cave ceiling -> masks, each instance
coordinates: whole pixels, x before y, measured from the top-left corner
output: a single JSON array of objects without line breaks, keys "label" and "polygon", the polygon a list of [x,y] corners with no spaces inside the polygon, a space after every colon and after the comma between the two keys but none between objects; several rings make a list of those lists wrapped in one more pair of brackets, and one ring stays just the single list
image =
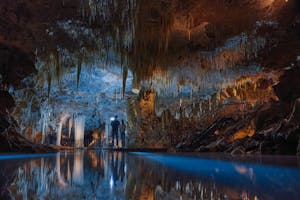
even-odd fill
[{"label": "cave ceiling", "polygon": [[[219,98],[225,88],[230,88],[265,77],[275,84],[278,79],[276,70],[284,68],[299,55],[299,28],[294,28],[299,22],[299,2],[295,0],[137,0],[110,1],[105,0],[2,0],[0,4],[0,32],[1,74],[3,83],[12,83],[15,88],[20,87],[20,82],[12,80],[16,71],[18,76],[24,78],[30,73],[35,74],[33,80],[22,83],[24,88],[36,88],[34,93],[26,91],[30,96],[41,91],[45,94],[41,98],[47,97],[55,103],[72,99],[76,101],[76,96],[69,96],[77,93],[85,97],[92,97],[94,103],[109,96],[111,100],[102,105],[109,105],[118,98],[128,97],[143,88],[152,89],[163,99],[175,98],[176,101],[162,103],[162,108],[169,108],[165,104],[175,106],[185,98],[190,99],[211,96],[219,92]],[[84,107],[90,103],[86,98],[79,98],[77,106]],[[274,59],[274,55],[285,59]],[[19,68],[26,70],[26,76]],[[107,117],[112,115],[113,111],[109,111]],[[91,114],[94,109],[88,109]],[[22,97],[23,92],[17,94]],[[20,61],[19,66],[15,59]]]},{"label": "cave ceiling", "polygon": [[[54,57],[63,57],[65,52],[76,58],[66,61],[65,65],[60,67],[76,66],[81,62],[93,62],[95,57],[111,62],[117,62],[120,66],[127,67],[137,74],[139,81],[152,75],[154,70],[177,66],[197,64],[205,61],[198,56],[203,52],[211,52],[222,48],[228,39],[245,34],[249,37],[265,37],[267,33],[264,29],[271,30],[279,26],[287,26],[297,17],[297,1],[289,0],[198,0],[157,0],[153,1],[139,0],[110,1],[106,0],[99,1],[93,0],[56,0],[52,1],[42,0],[27,1],[23,0],[12,1],[2,0],[0,13],[2,17],[0,23],[0,42],[19,48],[33,58],[37,56],[47,61],[52,53]],[[202,66],[209,68],[210,64]]]}]

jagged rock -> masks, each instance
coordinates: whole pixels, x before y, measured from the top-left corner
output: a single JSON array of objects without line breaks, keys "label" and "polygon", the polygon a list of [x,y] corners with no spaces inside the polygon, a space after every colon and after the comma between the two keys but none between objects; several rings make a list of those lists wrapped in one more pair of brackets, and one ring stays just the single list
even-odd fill
[{"label": "jagged rock", "polygon": [[297,98],[294,103],[294,105],[291,113],[288,119],[288,122],[295,124],[296,124],[300,125],[300,98]]},{"label": "jagged rock", "polygon": [[21,80],[26,77],[37,72],[34,66],[33,59],[32,57],[26,54],[19,49],[15,47],[6,45],[0,43],[0,73],[2,77],[2,84],[12,85],[16,88],[20,87]]},{"label": "jagged rock", "polygon": [[[206,147],[208,146],[201,146],[195,149],[196,150],[192,150],[190,151],[200,152],[208,152],[209,150],[210,149]],[[183,150],[185,151],[189,151],[190,150]]]},{"label": "jagged rock", "polygon": [[6,113],[7,111],[11,111],[11,109],[15,106],[15,102],[12,96],[6,91],[0,91],[0,112],[2,113]]},{"label": "jagged rock", "polygon": [[16,131],[16,127],[18,127],[15,120],[13,119],[7,111],[11,111],[14,106],[14,101],[10,94],[8,92],[4,91],[0,91],[0,152],[26,152],[30,153],[37,152],[54,152],[55,150],[49,147],[42,145],[38,145],[31,142],[22,136]]},{"label": "jagged rock", "polygon": [[13,129],[9,129],[6,133],[1,133],[0,136],[0,152],[14,152],[33,153],[47,153],[54,152],[58,151],[53,148],[43,145],[33,143],[28,140],[22,136],[18,133],[12,128]]},{"label": "jagged rock", "polygon": [[0,199],[6,200],[10,199],[14,199],[11,195],[11,191],[9,190],[9,186],[14,177],[16,173],[15,173],[19,166],[24,163],[24,161],[18,160],[14,160],[14,162],[6,162],[5,165],[1,165],[0,178]]},{"label": "jagged rock", "polygon": [[297,149],[297,156],[300,156],[300,137],[299,137]]},{"label": "jagged rock", "polygon": [[7,129],[10,125],[10,124],[7,120],[7,119],[4,115],[0,114],[0,133],[1,133]]},{"label": "jagged rock", "polygon": [[243,147],[238,147],[234,149],[231,153],[231,155],[234,155],[232,156],[237,155],[244,155],[245,153],[245,151]]},{"label": "jagged rock", "polygon": [[260,145],[260,142],[257,141],[253,139],[249,138],[248,137],[245,143],[245,152],[250,153],[252,153],[258,150]]},{"label": "jagged rock", "polygon": [[291,69],[286,71],[285,71],[283,77],[282,75],[279,82],[280,83],[275,86],[274,87],[275,91],[277,95],[280,99],[280,101],[291,103],[293,103],[299,96],[300,98],[300,82],[299,78],[300,74],[300,69],[299,67],[295,67]]}]

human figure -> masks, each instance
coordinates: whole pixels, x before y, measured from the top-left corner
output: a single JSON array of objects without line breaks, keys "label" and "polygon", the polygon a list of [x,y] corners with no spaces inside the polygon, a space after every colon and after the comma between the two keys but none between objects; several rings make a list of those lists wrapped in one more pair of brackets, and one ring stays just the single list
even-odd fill
[{"label": "human figure", "polygon": [[112,135],[113,137],[112,144],[114,147],[114,141],[116,137],[116,144],[118,147],[118,133],[120,122],[118,120],[118,116],[116,115],[114,119],[111,123],[112,129]]},{"label": "human figure", "polygon": [[122,120],[121,123],[120,127],[120,131],[122,143],[122,146],[124,149],[125,145],[125,134],[126,126],[124,122],[124,120]]}]

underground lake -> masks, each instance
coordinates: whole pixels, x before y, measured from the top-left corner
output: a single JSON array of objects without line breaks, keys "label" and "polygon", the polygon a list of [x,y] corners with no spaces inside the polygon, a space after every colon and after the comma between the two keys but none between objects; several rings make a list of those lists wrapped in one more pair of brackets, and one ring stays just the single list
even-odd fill
[{"label": "underground lake", "polygon": [[54,154],[17,154],[0,156],[1,172],[1,200],[9,196],[15,199],[108,199],[116,199],[120,200],[125,199],[240,199],[299,199],[300,195],[300,159],[294,156],[285,157],[279,156],[250,156],[244,157],[238,156],[234,157],[224,154],[183,153],[179,154],[169,153],[123,152],[96,150],[84,151],[80,149],[73,152],[62,152]]}]

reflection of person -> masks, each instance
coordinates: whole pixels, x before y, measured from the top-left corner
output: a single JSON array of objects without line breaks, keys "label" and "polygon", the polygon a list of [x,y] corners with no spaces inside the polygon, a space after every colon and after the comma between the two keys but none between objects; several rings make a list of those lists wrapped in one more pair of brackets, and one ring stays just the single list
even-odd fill
[{"label": "reflection of person", "polygon": [[123,119],[121,122],[120,128],[120,132],[122,144],[123,149],[125,146],[125,134],[126,126]]},{"label": "reflection of person", "polygon": [[112,136],[113,136],[112,140],[112,144],[114,147],[114,141],[116,137],[116,144],[118,147],[118,131],[120,123],[117,118],[118,118],[117,114],[114,119],[111,123],[112,129]]},{"label": "reflection of person", "polygon": [[119,171],[120,181],[123,182],[125,175],[125,157],[124,153],[121,153],[121,160],[120,167]]},{"label": "reflection of person", "polygon": [[111,152],[110,160],[111,170],[113,178],[114,185],[119,181],[123,182],[124,181],[125,173],[125,157],[124,153],[120,152]]},{"label": "reflection of person", "polygon": [[111,165],[113,176],[114,185],[115,185],[119,177],[118,173],[119,161],[118,155],[117,154],[115,159],[115,152],[112,152]]}]

